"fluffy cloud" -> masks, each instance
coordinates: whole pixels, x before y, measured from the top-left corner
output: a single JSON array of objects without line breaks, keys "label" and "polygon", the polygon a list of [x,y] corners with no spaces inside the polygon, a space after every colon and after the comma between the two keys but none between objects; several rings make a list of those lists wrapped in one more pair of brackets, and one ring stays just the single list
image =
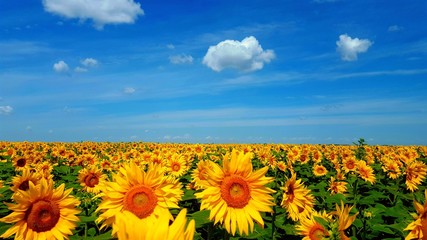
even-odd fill
[{"label": "fluffy cloud", "polygon": [[346,34],[343,34],[339,36],[339,41],[336,42],[337,46],[337,50],[340,54],[341,55],[341,59],[345,61],[353,61],[357,60],[359,52],[360,53],[367,52],[368,48],[373,44],[370,40],[366,39],[360,39],[356,38],[352,39],[351,37]]},{"label": "fluffy cloud", "polygon": [[192,63],[193,61],[193,57],[189,55],[187,55],[181,54],[183,55],[178,55],[170,56],[169,59],[171,63],[176,64],[181,64]]},{"label": "fluffy cloud", "polygon": [[274,50],[263,50],[261,46],[255,37],[251,36],[240,41],[232,40],[226,40],[221,42],[214,46],[210,46],[202,62],[213,70],[218,72],[223,70],[225,68],[232,68],[247,72],[263,69],[264,63],[268,63],[275,57]]},{"label": "fluffy cloud", "polygon": [[93,20],[95,28],[102,29],[105,24],[119,24],[128,23],[126,24],[134,23],[138,16],[144,14],[144,12],[141,8],[139,3],[134,2],[134,0],[58,0],[43,0],[43,3],[45,11],[68,18],[77,18],[83,21],[89,19]]},{"label": "fluffy cloud", "polygon": [[98,61],[95,59],[91,58],[87,58],[83,60],[82,59],[81,63],[83,66],[88,67],[94,67],[98,65]]},{"label": "fluffy cloud", "polygon": [[61,61],[58,62],[53,65],[53,68],[55,72],[61,73],[65,73],[69,71],[69,67],[65,62],[61,60]]},{"label": "fluffy cloud", "polygon": [[2,115],[6,115],[10,114],[13,110],[14,109],[10,106],[0,106],[0,114]]}]

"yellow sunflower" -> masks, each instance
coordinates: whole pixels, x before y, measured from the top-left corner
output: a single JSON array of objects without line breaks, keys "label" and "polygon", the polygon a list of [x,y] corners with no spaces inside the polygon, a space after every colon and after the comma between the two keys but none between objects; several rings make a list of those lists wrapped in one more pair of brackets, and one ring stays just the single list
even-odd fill
[{"label": "yellow sunflower", "polygon": [[28,168],[24,168],[22,171],[22,175],[19,175],[12,178],[12,183],[11,190],[16,193],[18,191],[16,190],[21,190],[25,191],[29,189],[29,185],[30,181],[32,184],[37,185],[41,178],[41,175],[37,174],[37,173],[32,171]]},{"label": "yellow sunflower", "polygon": [[409,240],[418,239],[427,240],[427,190],[425,190],[425,200],[424,205],[416,201],[414,201],[414,206],[417,212],[418,213],[415,213],[411,214],[415,220],[409,224],[408,225],[404,230],[406,231],[410,231],[408,235],[406,236],[405,240]]},{"label": "yellow sunflower", "polygon": [[309,215],[313,211],[314,201],[314,197],[311,193],[310,189],[307,189],[302,183],[301,179],[296,180],[296,174],[293,172],[291,178],[286,181],[285,185],[282,189],[284,190],[283,198],[281,204],[281,206],[285,208],[288,214],[288,218],[290,218],[294,221],[298,221],[301,217],[305,217]]},{"label": "yellow sunflower", "polygon": [[31,164],[31,160],[26,156],[16,155],[12,160],[13,165],[17,171],[20,171],[24,169],[25,168],[29,168],[27,167]]},{"label": "yellow sunflower", "polygon": [[118,173],[113,176],[113,182],[106,182],[102,190],[102,201],[99,205],[96,211],[101,213],[96,221],[98,223],[103,222],[101,228],[111,225],[113,228],[113,237],[118,230],[115,218],[117,214],[126,210],[133,213],[137,218],[150,220],[166,214],[171,220],[172,218],[168,208],[180,208],[177,204],[183,194],[182,185],[178,181],[169,179],[164,176],[160,168],[156,165],[151,165],[146,172],[141,170],[135,163],[132,162],[120,168]]},{"label": "yellow sunflower", "polygon": [[347,191],[347,182],[341,181],[336,181],[336,179],[335,178],[331,176],[331,178],[329,182],[329,186],[328,191],[332,192],[331,193],[331,194],[344,193]]},{"label": "yellow sunflower", "polygon": [[193,170],[192,174],[191,174],[193,181],[192,179],[192,183],[194,183],[194,187],[197,189],[203,189],[207,187],[208,186],[207,179],[207,170],[210,169],[211,169],[211,163],[213,162],[206,160],[202,160],[197,163],[197,168]]},{"label": "yellow sunflower", "polygon": [[107,177],[106,175],[102,173],[102,169],[98,168],[97,167],[92,165],[92,166],[85,168],[81,169],[79,172],[78,178],[81,186],[82,186],[84,191],[91,193],[98,194],[101,190],[102,185],[105,183]]},{"label": "yellow sunflower", "polygon": [[184,156],[176,153],[175,153],[171,155],[169,159],[165,159],[166,163],[164,168],[168,175],[173,177],[178,178],[185,174],[187,172],[188,168]]},{"label": "yellow sunflower", "polygon": [[425,180],[427,173],[427,165],[420,161],[414,161],[410,162],[406,167],[405,174],[406,175],[406,179],[405,184],[406,182],[407,189],[413,192],[418,189],[418,185],[419,185]]},{"label": "yellow sunflower", "polygon": [[357,160],[356,160],[355,156],[351,155],[343,159],[343,163],[342,165],[345,172],[346,173],[355,171],[357,166],[356,163]]},{"label": "yellow sunflower", "polygon": [[374,183],[376,179],[373,168],[364,161],[362,160],[357,162],[357,172],[360,177],[364,180],[372,184]]},{"label": "yellow sunflower", "polygon": [[53,169],[53,165],[58,165],[56,164],[57,163],[53,164],[47,161],[45,161],[37,164],[35,168],[37,173],[41,175],[40,176],[46,179],[52,179],[53,177],[52,171]]},{"label": "yellow sunflower", "polygon": [[39,184],[35,185],[30,181],[28,191],[18,190],[19,194],[17,194],[12,197],[16,204],[6,204],[13,212],[6,216],[0,219],[1,222],[10,223],[16,223],[3,233],[0,238],[7,238],[15,234],[15,239],[37,239],[41,240],[54,239],[62,239],[72,234],[72,230],[76,227],[76,223],[80,219],[75,215],[81,212],[75,207],[80,204],[79,200],[70,195],[72,189],[65,190],[65,184],[61,184],[58,188],[53,189],[53,181],[44,179],[41,179]]},{"label": "yellow sunflower", "polygon": [[195,226],[195,222],[193,219],[187,224],[186,214],[187,210],[183,208],[170,226],[169,224],[170,218],[166,215],[162,215],[157,219],[152,219],[152,221],[145,221],[140,219],[131,212],[127,211],[123,211],[117,215],[116,220],[118,228],[119,229],[117,235],[119,240],[149,240],[153,239],[172,240],[180,239],[185,240],[190,240],[194,239]]},{"label": "yellow sunflower", "polygon": [[341,240],[350,240],[350,238],[345,234],[345,230],[350,227],[355,220],[358,214],[358,212],[355,214],[351,216],[349,215],[351,210],[354,206],[350,207],[342,202],[341,203],[341,207],[336,204],[336,210],[333,214],[337,216],[338,218],[338,229],[340,237]]},{"label": "yellow sunflower", "polygon": [[326,175],[328,171],[327,170],[323,165],[321,165],[317,164],[313,166],[313,174],[318,177],[321,176],[322,176]]},{"label": "yellow sunflower", "polygon": [[215,224],[219,222],[226,228],[227,232],[234,236],[237,229],[241,235],[245,234],[247,235],[254,230],[254,219],[260,226],[264,227],[264,222],[259,212],[272,212],[271,206],[274,205],[273,198],[270,194],[276,192],[265,185],[273,181],[273,178],[264,176],[268,170],[268,166],[253,172],[252,162],[251,164],[252,153],[246,153],[239,151],[233,149],[231,153],[227,153],[223,159],[223,169],[217,163],[212,163],[210,168],[207,169],[207,186],[202,192],[194,194],[201,199],[201,210],[207,209],[210,210],[210,220],[214,220]]},{"label": "yellow sunflower", "polygon": [[329,234],[327,230],[319,223],[315,220],[315,217],[323,218],[326,221],[328,221],[328,218],[314,211],[309,215],[300,218],[299,224],[296,225],[295,229],[297,230],[298,234],[304,236],[301,240],[321,240],[328,236]]}]

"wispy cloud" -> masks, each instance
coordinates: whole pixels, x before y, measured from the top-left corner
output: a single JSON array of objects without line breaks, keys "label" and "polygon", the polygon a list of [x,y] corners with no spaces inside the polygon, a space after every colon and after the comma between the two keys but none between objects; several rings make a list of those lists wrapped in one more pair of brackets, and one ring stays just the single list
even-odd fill
[{"label": "wispy cloud", "polygon": [[179,55],[174,55],[169,57],[170,62],[173,64],[189,64],[193,63],[193,57],[190,55],[181,54]]},{"label": "wispy cloud", "polygon": [[282,107],[268,108],[247,108],[249,107],[233,108],[196,109],[190,110],[154,112],[141,115],[115,118],[111,118],[101,123],[108,126],[115,122],[124,123],[119,126],[126,126],[130,128],[139,128],[143,126],[147,128],[207,127],[231,127],[254,126],[281,126],[304,125],[372,125],[374,126],[386,124],[427,124],[427,113],[421,110],[427,108],[426,103],[416,101],[416,99],[371,99],[369,100],[355,102],[349,101],[341,102],[331,105],[316,104],[308,106]]},{"label": "wispy cloud", "polygon": [[403,27],[396,25],[392,25],[388,27],[388,31],[391,32],[395,32],[403,30]]},{"label": "wispy cloud", "polygon": [[0,52],[2,56],[2,57],[0,61],[8,60],[6,59],[13,58],[24,57],[30,55],[34,55],[38,54],[45,53],[52,51],[53,50],[44,43],[31,41],[23,41],[11,40],[13,41],[7,40],[9,41],[0,41]]},{"label": "wispy cloud", "polygon": [[0,106],[0,114],[3,115],[7,115],[11,113],[12,113],[13,109],[11,106]]}]

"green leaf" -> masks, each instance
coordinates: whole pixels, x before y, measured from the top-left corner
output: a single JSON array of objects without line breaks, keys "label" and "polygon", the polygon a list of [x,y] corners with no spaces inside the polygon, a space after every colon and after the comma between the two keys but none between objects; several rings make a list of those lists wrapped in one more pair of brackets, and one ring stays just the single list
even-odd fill
[{"label": "green leaf", "polygon": [[190,215],[190,219],[191,218],[195,220],[195,224],[196,228],[198,228],[205,224],[212,222],[209,220],[210,210],[203,210],[194,213]]},{"label": "green leaf", "polygon": [[395,234],[395,232],[390,229],[387,225],[378,224],[374,224],[371,226],[372,230],[386,233],[391,234]]},{"label": "green leaf", "polygon": [[193,200],[191,199],[196,199],[195,194],[194,196],[195,191],[193,190],[184,190],[184,194],[182,198],[182,201]]},{"label": "green leaf", "polygon": [[84,223],[91,222],[95,222],[95,221],[97,218],[97,216],[93,215],[91,216],[79,216],[80,220],[80,222]]},{"label": "green leaf", "polygon": [[315,221],[321,225],[326,229],[328,229],[328,225],[329,225],[328,221],[321,217],[315,216],[314,217]]},{"label": "green leaf", "polygon": [[89,236],[95,236],[97,231],[96,230],[96,229],[92,227],[92,228],[89,229],[87,233]]}]

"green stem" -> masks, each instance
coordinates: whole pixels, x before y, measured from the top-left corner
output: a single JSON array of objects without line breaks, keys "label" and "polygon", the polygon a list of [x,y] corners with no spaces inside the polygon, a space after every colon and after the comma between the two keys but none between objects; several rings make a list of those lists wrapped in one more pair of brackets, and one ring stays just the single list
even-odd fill
[{"label": "green stem", "polygon": [[230,239],[230,235],[227,231],[227,230],[224,229],[224,240],[229,240]]}]

